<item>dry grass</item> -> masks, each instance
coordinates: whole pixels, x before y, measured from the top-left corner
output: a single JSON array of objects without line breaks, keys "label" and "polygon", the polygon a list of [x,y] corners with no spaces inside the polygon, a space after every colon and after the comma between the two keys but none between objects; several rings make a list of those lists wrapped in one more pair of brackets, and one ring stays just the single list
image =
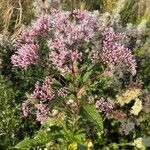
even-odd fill
[{"label": "dry grass", "polygon": [[104,0],[103,3],[103,12],[111,12],[116,5],[117,1],[118,0]]},{"label": "dry grass", "polygon": [[[13,27],[12,27],[15,32],[19,32],[18,31],[19,28],[20,30],[22,23],[21,25],[22,17],[22,7],[21,0],[18,1],[18,5],[15,1],[13,2],[12,2],[9,0],[5,1],[7,0],[1,0],[0,3],[1,8],[0,9],[2,22],[1,22],[3,26],[2,27],[2,33],[5,35],[7,35],[9,31],[13,30],[8,28],[11,26],[9,25],[13,24]],[[11,20],[13,19],[15,18],[15,20]],[[14,34],[15,35],[17,33],[14,33]],[[17,16],[14,16],[15,15]]]},{"label": "dry grass", "polygon": [[[27,7],[31,5],[31,1],[30,0],[23,0],[25,1],[17,0],[0,0],[0,18],[1,22],[0,23],[1,27],[1,31],[3,35],[7,35],[10,34],[12,39],[14,39],[20,32],[22,28],[23,24],[22,25],[24,18],[24,13],[25,15],[24,11]],[[30,1],[30,3],[28,2]],[[25,3],[26,1],[26,5]],[[28,13],[30,13],[29,11]]]},{"label": "dry grass", "polygon": [[145,18],[149,18],[150,16],[150,0],[138,0],[138,14],[140,18],[145,17]]}]

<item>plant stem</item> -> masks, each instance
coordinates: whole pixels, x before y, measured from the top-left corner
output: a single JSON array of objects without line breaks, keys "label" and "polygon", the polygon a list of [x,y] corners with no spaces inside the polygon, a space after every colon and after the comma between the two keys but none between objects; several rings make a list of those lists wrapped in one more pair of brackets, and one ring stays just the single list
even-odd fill
[{"label": "plant stem", "polygon": [[[133,143],[122,143],[120,144],[114,143],[118,146],[133,146]],[[110,144],[110,147],[114,146],[112,145],[114,144]]]},{"label": "plant stem", "polygon": [[72,64],[72,69],[73,79],[74,93],[75,99],[77,106],[77,114],[75,115],[78,115],[80,110],[80,102],[78,98],[78,85],[77,78],[77,74],[76,61],[73,61]]}]

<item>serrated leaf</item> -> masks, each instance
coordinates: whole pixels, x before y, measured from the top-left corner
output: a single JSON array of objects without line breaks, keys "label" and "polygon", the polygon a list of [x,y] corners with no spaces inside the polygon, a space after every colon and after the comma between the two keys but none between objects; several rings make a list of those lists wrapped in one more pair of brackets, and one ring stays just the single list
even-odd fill
[{"label": "serrated leaf", "polygon": [[21,150],[26,150],[37,146],[44,145],[50,141],[50,136],[45,132],[41,130],[40,130],[36,136],[32,139],[28,138],[26,138],[15,146],[16,149]]},{"label": "serrated leaf", "polygon": [[53,107],[57,106],[57,107],[61,106],[65,99],[62,97],[58,97],[56,98],[49,103],[50,108],[51,107]]},{"label": "serrated leaf", "polygon": [[97,124],[97,126],[101,129],[99,130],[103,131],[103,122],[101,117],[99,113],[96,109],[96,107],[92,104],[83,104],[81,107],[81,115],[82,115],[88,118],[93,122],[96,124]]},{"label": "serrated leaf", "polygon": [[83,64],[81,68],[80,69],[81,72],[87,68],[87,64]]}]

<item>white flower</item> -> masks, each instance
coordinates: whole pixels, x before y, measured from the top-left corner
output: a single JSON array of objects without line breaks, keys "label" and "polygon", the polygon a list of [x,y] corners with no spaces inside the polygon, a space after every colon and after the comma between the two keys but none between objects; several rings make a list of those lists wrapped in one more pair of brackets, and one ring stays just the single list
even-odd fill
[{"label": "white flower", "polygon": [[145,147],[142,142],[143,138],[140,137],[140,138],[135,139],[133,143],[134,146],[140,149],[140,150],[145,149]]},{"label": "white flower", "polygon": [[54,109],[53,109],[51,114],[52,116],[56,116],[58,114],[58,110]]},{"label": "white flower", "polygon": [[116,98],[117,102],[122,106],[129,103],[133,100],[137,98],[140,94],[140,89],[136,88],[131,88],[129,89],[128,89],[120,95],[117,95]]},{"label": "white flower", "polygon": [[132,107],[131,114],[138,115],[139,113],[142,109],[142,103],[140,99],[136,98],[135,101],[134,105]]}]

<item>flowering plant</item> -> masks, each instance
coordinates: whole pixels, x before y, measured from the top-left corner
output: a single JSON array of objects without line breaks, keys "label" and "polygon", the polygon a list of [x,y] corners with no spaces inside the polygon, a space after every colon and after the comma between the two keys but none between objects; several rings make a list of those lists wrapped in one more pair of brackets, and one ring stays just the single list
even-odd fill
[{"label": "flowering plant", "polygon": [[[134,56],[128,46],[129,39],[127,33],[119,31],[112,25],[107,25],[103,20],[99,18],[99,14],[86,11],[73,10],[73,12],[69,12],[60,10],[52,9],[49,14],[43,14],[17,37],[14,46],[17,50],[11,57],[12,64],[16,67],[26,70],[34,66],[41,67],[45,72],[43,75],[43,81],[37,81],[33,90],[27,94],[27,99],[22,104],[22,108],[24,117],[28,117],[30,115],[35,115],[36,121],[41,123],[41,129],[33,139],[25,138],[26,139],[15,146],[19,149],[23,146],[28,149],[35,147],[40,147],[50,149],[77,149],[89,147],[93,147],[96,149],[102,149],[115,147],[119,149],[120,146],[135,146],[133,142],[122,144],[122,140],[126,140],[123,135],[130,133],[134,127],[133,118],[139,114],[142,107],[142,101],[139,99],[140,91],[139,87],[132,84],[128,85],[130,87],[131,95],[129,91],[122,92],[114,87],[121,87],[120,78],[125,75],[132,76],[136,76],[136,64]],[[111,140],[109,138],[116,134],[118,135]],[[125,108],[129,106],[129,110]],[[125,127],[130,126],[129,129]]]}]

